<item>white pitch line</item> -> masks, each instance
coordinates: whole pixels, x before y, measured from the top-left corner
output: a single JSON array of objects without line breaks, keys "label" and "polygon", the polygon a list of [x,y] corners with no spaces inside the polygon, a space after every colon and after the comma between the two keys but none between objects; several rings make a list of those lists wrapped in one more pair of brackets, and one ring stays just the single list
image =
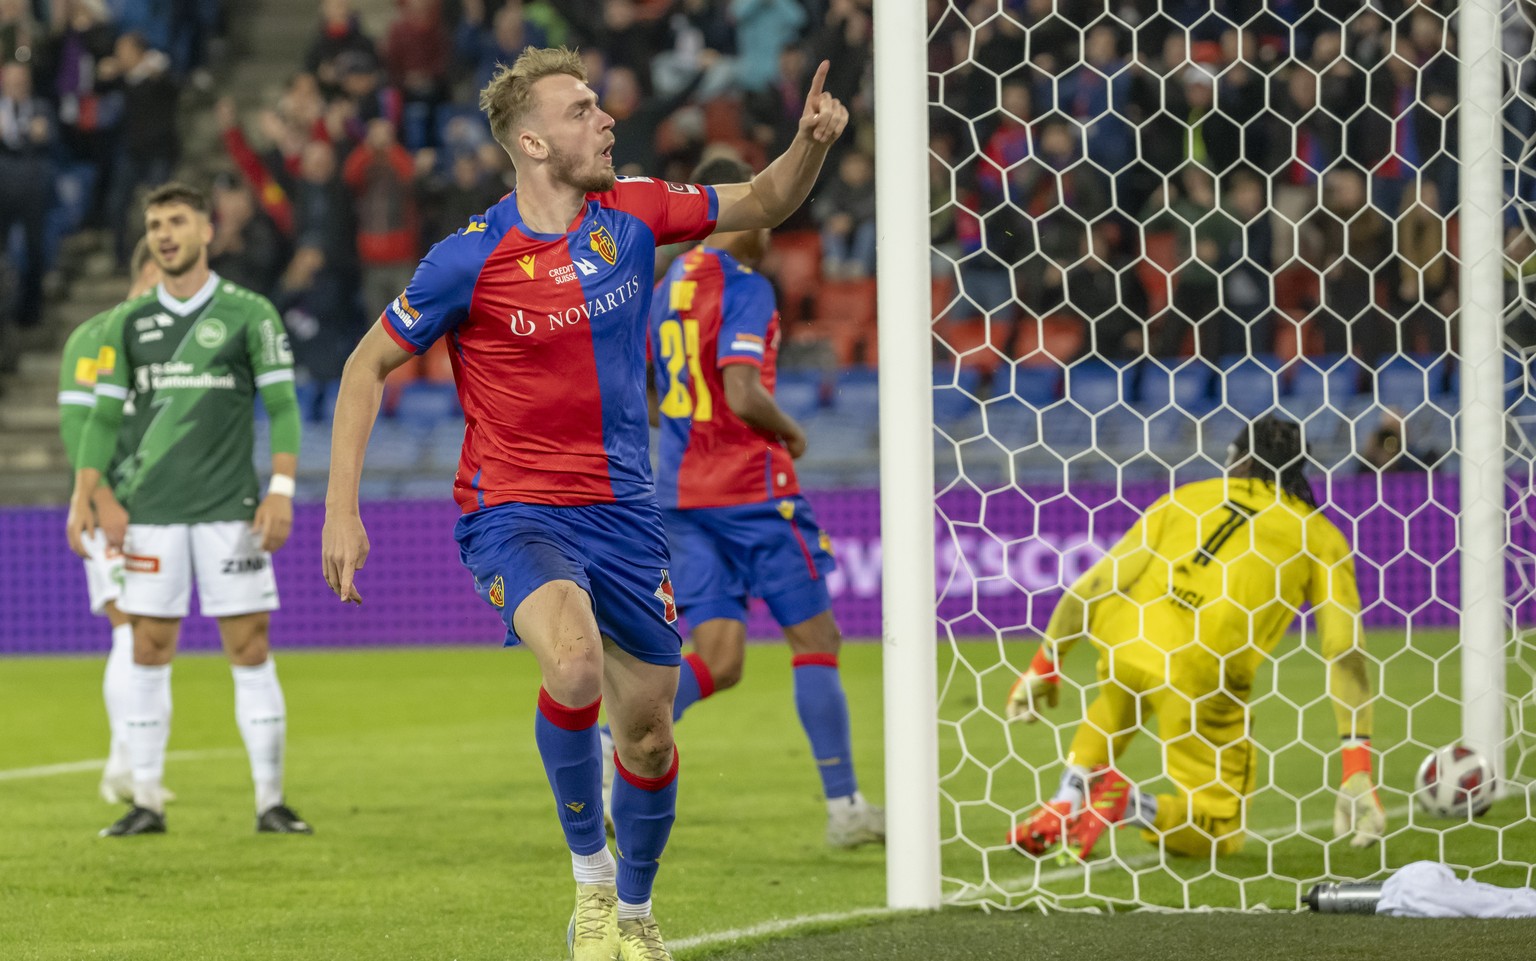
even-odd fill
[{"label": "white pitch line", "polygon": [[699,935],[670,942],[670,947],[681,950],[735,942],[743,939],[783,933],[814,925],[836,923],[867,917],[876,917],[904,913],[900,910],[886,907],[872,907],[847,911],[797,916],[724,931]]},{"label": "white pitch line", "polygon": [[[105,758],[23,768],[0,770],[0,781],[20,780],[40,778],[99,770],[105,765]],[[192,761],[230,757],[243,753],[233,749],[211,749],[207,750],[183,751],[167,752],[166,761]]]},{"label": "white pitch line", "polygon": [[[863,918],[883,917],[911,912],[885,907],[871,907],[839,912],[805,915],[695,936],[670,942],[670,947],[680,950],[731,943],[744,939],[791,932],[802,928],[825,924],[833,924]],[[1078,876],[1084,871],[1094,871],[1110,868],[1134,868],[1158,862],[1159,855],[1150,853],[1116,860],[1107,859],[1051,870],[1039,875],[1023,875],[989,883],[1000,889],[1007,885],[1033,881],[1044,883]],[[1252,832],[1257,838],[1272,839],[1283,836],[1296,830],[1310,832],[1332,827],[1332,818],[1301,823],[1297,829],[1281,827]],[[1407,806],[1387,810],[1388,817],[1397,817],[1407,813]],[[1148,906],[1150,910],[1186,913],[1185,909]],[[1249,911],[1264,911],[1264,906],[1256,906]]]}]

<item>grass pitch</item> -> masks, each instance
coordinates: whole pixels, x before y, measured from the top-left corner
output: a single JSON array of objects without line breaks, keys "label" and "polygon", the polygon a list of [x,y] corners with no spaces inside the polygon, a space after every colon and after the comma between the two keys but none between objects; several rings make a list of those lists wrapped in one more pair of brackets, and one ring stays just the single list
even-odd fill
[{"label": "grass pitch", "polygon": [[[568,863],[531,736],[536,680],[531,656],[490,648],[279,654],[290,711],[289,799],[319,832],[313,838],[254,836],[249,777],[233,718],[231,681],[221,658],[187,656],[175,668],[175,716],[167,781],[182,797],[169,811],[170,835],[108,841],[94,835],[119,813],[95,799],[96,767],[106,745],[98,659],[48,658],[0,660],[0,958],[7,961],[317,959],[547,959],[561,957],[571,892]],[[1385,957],[1459,938],[1489,958],[1527,956],[1536,925],[1434,926],[1434,931],[1367,918],[998,916],[966,911],[890,918],[866,913],[884,901],[884,858],[878,849],[834,853],[824,848],[819,783],[793,712],[788,655],[780,646],[753,647],[743,686],[696,707],[682,723],[680,815],[657,888],[658,914],[681,959],[1077,958],[1094,945],[1123,955],[1129,942],[1163,958],[1230,957],[1233,944],[1264,945],[1269,958],[1318,957],[1317,947],[1351,939],[1351,957]],[[1216,878],[1209,865],[1162,870],[1131,831],[1116,839],[1123,864],[1064,869],[996,848],[1012,812],[1033,806],[1035,780],[1050,780],[1054,741],[982,724],[975,701],[997,710],[1011,676],[993,643],[961,646],[979,681],[954,673],[943,698],[946,790],[969,794],[988,817],[964,824],[970,842],[945,845],[946,875],[999,882],[982,899],[1019,904],[1042,887],[1063,905],[1087,890],[1111,906],[1133,889],[1151,903],[1175,904],[1191,890],[1213,904],[1294,906],[1291,884],[1256,878],[1265,871],[1288,878],[1318,877],[1316,843],[1254,842]],[[842,657],[862,786],[875,799],[882,797],[879,649],[856,643]],[[1451,718],[1432,691],[1455,691],[1447,660],[1420,659],[1421,634],[1388,690],[1426,724]],[[1325,854],[1333,874],[1359,876],[1424,855],[1441,835],[1406,830],[1375,854]],[[1488,821],[1461,828],[1504,839],[1506,884],[1536,849],[1526,825],[1496,831],[1519,815],[1505,800]],[[1255,806],[1255,831],[1286,821],[1272,790],[1306,773],[1281,763]],[[1270,713],[1272,697],[1255,709],[1259,739],[1295,743],[1294,719]],[[1332,721],[1313,706],[1297,710],[1307,739],[1331,749]],[[1322,675],[1299,664],[1279,675],[1297,704]],[[1409,776],[1413,748],[1385,764],[1389,785]],[[1451,860],[1481,855],[1482,846],[1458,846],[1455,831],[1443,836]],[[955,766],[959,731],[966,733],[967,759]],[[1085,660],[1067,665],[1077,678],[1092,673]],[[1304,803],[1323,807],[1330,790]],[[1023,644],[1006,652],[1023,662]]]}]

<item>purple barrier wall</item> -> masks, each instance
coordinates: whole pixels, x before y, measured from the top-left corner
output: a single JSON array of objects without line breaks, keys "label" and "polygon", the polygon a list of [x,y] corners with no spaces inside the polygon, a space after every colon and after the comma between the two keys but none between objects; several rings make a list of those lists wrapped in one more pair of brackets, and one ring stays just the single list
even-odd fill
[{"label": "purple barrier wall", "polygon": [[[477,598],[460,564],[451,531],[458,509],[449,501],[374,502],[363,507],[373,552],[358,581],[366,603],[360,608],[344,606],[329,593],[319,572],[321,508],[318,504],[298,504],[293,537],[275,560],[283,608],[274,617],[274,639],[279,646],[357,646],[436,643],[499,643],[502,633],[494,611]],[[1037,487],[991,493],[953,492],[941,496],[938,553],[941,620],[956,634],[1033,631],[1044,626],[1062,582],[1071,582],[1167,488],[1159,484],[1083,485],[1070,491]],[[1340,479],[1328,490],[1329,512],[1356,546],[1362,596],[1372,626],[1453,624],[1459,596],[1454,523],[1458,500],[1457,478],[1403,474]],[[103,651],[108,641],[106,623],[88,615],[82,566],[64,544],[62,510],[0,510],[0,653]],[[853,490],[810,494],[822,525],[832,536],[841,568],[829,581],[841,627],[850,638],[879,636],[881,555],[877,491]],[[193,617],[184,627],[183,648],[208,650],[218,646],[212,623]],[[1536,527],[1522,521],[1512,529],[1521,556],[1536,555]],[[778,631],[758,606],[750,624],[754,637],[775,637]],[[1519,564],[1507,566],[1510,597],[1521,591]],[[1528,600],[1520,606],[1523,621],[1533,612]]]}]

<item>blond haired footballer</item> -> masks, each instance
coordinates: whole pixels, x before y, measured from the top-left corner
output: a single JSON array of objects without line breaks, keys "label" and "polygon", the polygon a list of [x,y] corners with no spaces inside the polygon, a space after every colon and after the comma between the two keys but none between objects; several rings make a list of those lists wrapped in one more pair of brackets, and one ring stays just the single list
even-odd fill
[{"label": "blond haired footballer", "polygon": [[[362,603],[355,579],[370,551],[357,503],[364,454],[386,375],[445,336],[452,341],[456,385],[468,425],[454,492],[463,512],[454,533],[476,591],[503,617],[506,644],[527,646],[539,661],[541,677],[534,739],[552,791],[578,891],[566,941],[575,961],[670,961],[652,910],[651,891],[675,816],[680,760],[673,741],[672,712],[681,657],[665,536],[649,470],[644,335],[658,245],[778,225],[801,205],[848,117],[845,107],[821,89],[829,64],[823,63],[812,80],[796,137],[781,156],[747,183],[704,185],[616,177],[612,161],[614,119],[602,110],[577,53],[566,49],[526,49],[512,66],[500,68],[481,94],[481,107],[517,172],[517,190],[429,251],[402,295],[384,309],[347,363],[336,403],[323,543],[325,577],[341,600]],[[603,704],[612,723],[616,780],[611,804],[618,858],[606,846],[598,714]]]},{"label": "blond haired footballer", "polygon": [[[1124,823],[1140,827],[1144,838],[1182,856],[1228,855],[1243,848],[1246,807],[1257,771],[1247,703],[1255,673],[1306,604],[1311,605],[1342,745],[1342,780],[1335,807],[1335,833],[1358,848],[1373,845],[1386,833],[1386,816],[1375,791],[1370,750],[1371,693],[1352,553],[1343,533],[1319,511],[1304,472],[1305,453],[1298,424],[1268,415],[1243,428],[1229,448],[1226,476],[1182,486],[1157,501],[1113,548],[1062,595],[1031,665],[1009,692],[1008,719],[1032,722],[1059,700],[1058,660],[1083,636],[1099,648],[1098,693],[1075,732],[1060,787],[1054,797],[1010,833],[1008,841],[1028,853],[1040,855],[1060,845],[1084,859],[1107,828]],[[1174,793],[1155,795],[1137,790],[1114,767],[1147,714],[1155,716]]]}]

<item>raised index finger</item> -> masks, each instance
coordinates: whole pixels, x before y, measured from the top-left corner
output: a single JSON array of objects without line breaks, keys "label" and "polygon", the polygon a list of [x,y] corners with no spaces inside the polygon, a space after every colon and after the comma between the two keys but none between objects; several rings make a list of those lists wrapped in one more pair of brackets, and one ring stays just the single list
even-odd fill
[{"label": "raised index finger", "polygon": [[820,64],[814,76],[805,102],[804,115],[809,117],[815,112],[819,98],[823,91],[823,84],[830,67],[830,61],[824,59]]}]

